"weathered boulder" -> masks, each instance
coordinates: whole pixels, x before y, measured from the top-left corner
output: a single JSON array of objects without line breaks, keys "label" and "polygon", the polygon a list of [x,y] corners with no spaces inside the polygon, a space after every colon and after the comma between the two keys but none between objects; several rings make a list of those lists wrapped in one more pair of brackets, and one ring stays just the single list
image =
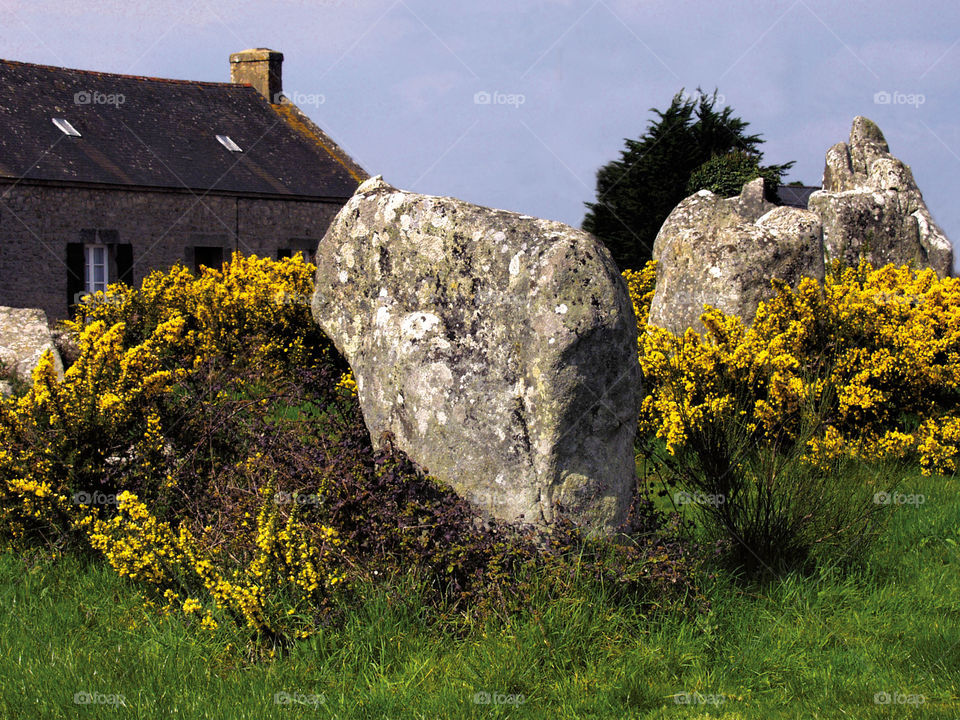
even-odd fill
[{"label": "weathered boulder", "polygon": [[763,180],[759,178],[745,185],[740,196],[724,199],[704,189],[681,202],[666,219],[655,241],[652,258],[658,262],[656,287],[648,321],[680,335],[688,328],[704,330],[700,318],[706,303],[751,322],[760,302],[773,296],[771,280],[776,278],[795,285],[804,275],[823,280],[824,271],[820,221],[814,213],[798,208],[774,205],[763,200]]},{"label": "weathered boulder", "polygon": [[364,182],[334,220],[318,247],[313,316],[353,368],[364,418],[375,443],[389,430],[398,446],[423,467],[495,517],[543,526],[555,521],[557,503],[564,507],[572,518],[594,529],[609,531],[623,522],[636,483],[633,445],[641,386],[634,315],[628,292],[607,250],[591,235],[556,222],[478,206],[451,198],[420,195],[396,190],[377,177]]},{"label": "weathered boulder", "polygon": [[942,277],[951,274],[953,259],[952,244],[933,220],[908,166],[890,154],[886,140],[875,123],[859,115],[853,122],[849,143],[839,143],[828,149],[823,179],[823,189],[811,194],[809,208],[820,216],[823,228],[823,240],[827,261],[839,259],[846,264],[857,264],[862,257],[876,265],[912,263],[915,267],[931,267]]},{"label": "weathered boulder", "polygon": [[42,309],[0,307],[0,359],[9,371],[23,380],[30,381],[32,372],[45,351],[50,350],[53,354],[55,364],[58,374],[62,375],[63,367],[59,354],[54,344],[45,313]]}]

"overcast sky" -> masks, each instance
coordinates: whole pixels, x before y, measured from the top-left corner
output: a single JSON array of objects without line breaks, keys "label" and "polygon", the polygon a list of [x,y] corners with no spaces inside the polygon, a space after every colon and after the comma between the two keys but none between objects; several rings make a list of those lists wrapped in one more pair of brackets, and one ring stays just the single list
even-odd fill
[{"label": "overcast sky", "polygon": [[284,52],[284,91],[367,170],[404,189],[444,195],[580,225],[585,202],[593,199],[596,168],[617,157],[625,138],[640,137],[651,118],[650,107],[665,108],[680,88],[714,90],[765,140],[765,162],[797,161],[788,179],[819,186],[827,147],[847,139],[852,119],[860,113],[878,122],[896,156],[909,164],[935,218],[957,246],[960,236],[960,207],[955,186],[960,170],[960,5],[956,1],[848,0],[743,1],[497,0],[430,2],[423,0],[174,0],[142,3],[129,0],[0,0],[0,58],[109,72],[212,81],[229,81],[229,53],[251,47],[267,47]]}]

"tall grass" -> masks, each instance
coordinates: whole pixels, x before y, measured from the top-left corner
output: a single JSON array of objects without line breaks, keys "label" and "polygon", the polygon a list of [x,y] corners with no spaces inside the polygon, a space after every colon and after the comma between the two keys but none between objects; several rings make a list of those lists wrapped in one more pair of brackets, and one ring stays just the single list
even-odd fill
[{"label": "tall grass", "polygon": [[[456,635],[428,622],[414,579],[388,592],[381,586],[364,588],[340,624],[326,629],[272,661],[254,663],[244,655],[242,638],[226,628],[212,634],[145,610],[134,587],[100,565],[69,558],[0,554],[0,717],[7,718],[450,718],[723,718],[727,720],[783,718],[958,718],[960,709],[960,480],[907,473],[900,478],[900,494],[873,550],[861,566],[844,569],[829,566],[804,574],[794,572],[775,579],[743,580],[719,572],[705,582],[711,610],[698,614],[642,613],[613,600],[604,587],[574,577],[564,590],[537,588],[527,612],[496,618]],[[123,706],[75,704],[76,693],[91,693],[96,701],[122,694]]]}]

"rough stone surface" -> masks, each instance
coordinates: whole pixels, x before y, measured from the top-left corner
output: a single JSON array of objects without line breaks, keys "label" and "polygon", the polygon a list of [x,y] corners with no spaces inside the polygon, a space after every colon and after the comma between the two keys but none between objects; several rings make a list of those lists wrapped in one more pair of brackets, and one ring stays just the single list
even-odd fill
[{"label": "rough stone surface", "polygon": [[758,179],[745,185],[740,196],[724,199],[705,189],[683,200],[667,218],[655,241],[652,258],[658,261],[656,291],[651,305],[649,322],[681,335],[688,327],[703,331],[700,319],[704,305],[708,304],[751,322],[761,301],[773,296],[771,279],[776,278],[795,285],[804,275],[823,280],[824,270],[820,220],[814,213],[798,208],[774,205],[763,200],[763,179]]},{"label": "rough stone surface", "polygon": [[53,352],[57,373],[62,375],[63,367],[59,354],[54,344],[45,313],[39,309],[0,307],[0,358],[6,367],[23,380],[30,380],[32,372],[45,351],[49,350]]},{"label": "rough stone surface", "polygon": [[836,257],[846,264],[857,264],[862,256],[876,266],[891,263],[933,268],[942,278],[952,271],[953,253],[949,240],[933,220],[908,166],[890,154],[886,140],[876,124],[864,117],[856,117],[853,123],[849,143],[839,143],[828,149],[823,179],[823,189],[810,195],[809,208],[820,216],[822,223],[824,248],[828,262]]},{"label": "rough stone surface", "polygon": [[574,519],[597,530],[612,530],[624,520],[635,484],[633,443],[641,384],[637,360],[635,319],[627,290],[608,252],[590,235],[559,223],[473,205],[453,198],[418,195],[397,190],[378,177],[365,181],[335,219],[318,247],[313,316],[349,362],[355,374],[364,418],[376,444],[386,430],[412,459],[495,517],[543,526],[553,522],[560,503]]}]

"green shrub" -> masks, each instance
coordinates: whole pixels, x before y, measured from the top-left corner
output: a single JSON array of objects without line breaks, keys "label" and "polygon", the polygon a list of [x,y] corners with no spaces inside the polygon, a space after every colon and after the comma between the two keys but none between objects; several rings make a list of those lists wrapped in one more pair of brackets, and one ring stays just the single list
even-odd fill
[{"label": "green shrub", "polygon": [[765,197],[771,201],[776,201],[776,190],[781,174],[776,168],[760,167],[758,155],[742,151],[736,151],[725,154],[716,155],[693,171],[687,184],[687,193],[692,194],[702,189],[708,190],[724,198],[739,195],[745,184],[759,177],[764,177]]},{"label": "green shrub", "polygon": [[687,442],[668,453],[656,451],[651,443],[646,448],[666,470],[663,482],[672,490],[671,499],[676,506],[694,506],[705,536],[720,545],[726,562],[751,574],[776,575],[794,570],[807,571],[831,565],[849,566],[861,562],[879,532],[887,507],[875,501],[877,493],[890,492],[896,485],[897,465],[891,462],[869,464],[840,455],[827,461],[813,462],[807,454],[808,441],[821,432],[831,395],[828,387],[819,398],[805,397],[800,404],[800,429],[783,427],[760,436],[739,413],[728,414],[719,422],[688,426]]}]

